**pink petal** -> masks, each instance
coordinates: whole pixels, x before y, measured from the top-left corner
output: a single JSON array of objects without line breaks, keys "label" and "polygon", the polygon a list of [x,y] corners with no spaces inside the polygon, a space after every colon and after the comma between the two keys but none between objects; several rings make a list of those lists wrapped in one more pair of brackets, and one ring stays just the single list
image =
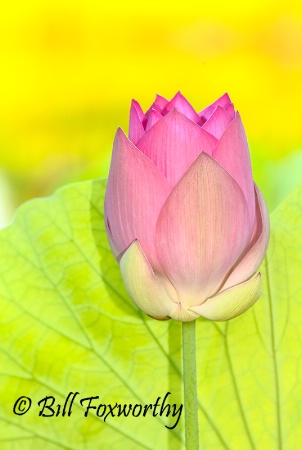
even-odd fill
[{"label": "pink petal", "polygon": [[231,118],[231,117],[222,107],[218,106],[214,111],[213,113],[207,121],[202,127],[205,130],[211,134],[219,140],[221,136],[232,119]]},{"label": "pink petal", "polygon": [[195,159],[202,151],[211,154],[217,144],[217,140],[204,130],[176,110],[173,110],[154,125],[142,138],[136,145],[147,157],[151,159],[158,168],[167,178],[171,186],[175,185]]},{"label": "pink petal", "polygon": [[224,286],[223,289],[226,289],[246,280],[252,276],[259,267],[265,255],[269,240],[269,214],[265,202],[261,193],[257,186],[255,184],[256,198],[256,208],[255,225],[252,239],[249,245],[240,259],[236,264]]},{"label": "pink petal", "polygon": [[136,110],[139,117],[139,119],[141,122],[144,118],[144,113],[140,105],[137,101],[133,99],[132,102],[131,106],[134,106]]},{"label": "pink petal", "polygon": [[166,106],[164,112],[164,114],[168,113],[174,109],[176,109],[181,113],[191,120],[196,123],[200,121],[198,120],[200,119],[198,115],[192,106],[184,96],[179,92],[173,97],[173,98]]},{"label": "pink petal", "polygon": [[156,123],[163,117],[160,112],[159,113],[156,109],[152,109],[149,114],[148,119],[145,130],[146,132]]},{"label": "pink petal", "polygon": [[235,115],[235,111],[233,103],[232,103],[224,110],[229,113],[232,119],[234,119]]},{"label": "pink petal", "polygon": [[134,100],[133,99],[131,106],[130,112],[129,131],[129,137],[130,141],[136,144],[144,134],[145,133],[144,128],[142,124],[142,122],[144,118],[144,114],[139,104],[139,103]]},{"label": "pink petal", "polygon": [[169,296],[160,280],[155,274],[138,241],[134,241],[123,255],[120,261],[120,268],[124,283],[127,290],[134,303],[145,313],[155,318],[161,319],[168,318],[176,307],[176,305]]},{"label": "pink petal", "polygon": [[154,104],[156,104],[160,111],[164,110],[164,109],[169,102],[167,99],[157,94],[156,97]]},{"label": "pink petal", "polygon": [[224,321],[229,320],[238,316],[246,311],[255,304],[255,302],[259,299],[260,295],[261,274],[259,272],[257,276],[245,282],[223,291],[219,293],[215,296],[208,299],[203,303],[201,305],[190,308],[190,311],[194,312],[208,319],[216,321]]},{"label": "pink petal", "polygon": [[208,120],[212,113],[213,113],[217,106],[221,106],[224,109],[226,109],[229,105],[231,102],[231,100],[228,94],[226,92],[224,95],[217,99],[217,100],[207,107],[200,112],[198,113],[199,117],[203,117],[204,119]]},{"label": "pink petal", "polygon": [[240,116],[237,112],[235,118],[230,122],[218,143],[216,148],[213,153],[213,156],[237,182],[243,191],[248,206],[249,214],[249,224],[248,226],[251,234],[254,225],[255,209],[255,198],[254,185],[250,160],[248,145],[244,129]]},{"label": "pink petal", "polygon": [[108,223],[107,227],[110,231],[110,236],[115,249],[115,256],[117,257],[126,250],[135,239],[139,240],[151,264],[157,267],[154,240],[155,226],[161,208],[171,190],[165,178],[152,162],[133,145],[120,128],[117,132],[114,144],[105,202],[105,212]]},{"label": "pink petal", "polygon": [[157,256],[162,270],[174,285],[179,295],[179,300],[187,307],[197,305],[216,292],[223,282],[227,274],[246,246],[250,237],[247,226],[248,222],[247,206],[241,190],[234,180],[215,160],[205,153],[201,153],[169,195],[160,213],[156,228],[156,240]]},{"label": "pink petal", "polygon": [[145,128],[149,118],[150,113],[155,110],[161,114],[162,114],[162,112],[158,105],[154,102],[146,112],[144,116],[144,118],[142,122],[144,127]]}]

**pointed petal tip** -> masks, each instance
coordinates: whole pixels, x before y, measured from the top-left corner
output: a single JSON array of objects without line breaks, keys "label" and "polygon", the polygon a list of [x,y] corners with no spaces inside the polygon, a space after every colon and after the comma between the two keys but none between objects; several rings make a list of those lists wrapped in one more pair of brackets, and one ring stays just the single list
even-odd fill
[{"label": "pointed petal tip", "polygon": [[198,113],[199,117],[203,117],[207,120],[213,112],[215,108],[219,105],[223,107],[225,109],[228,107],[231,102],[231,100],[228,94],[226,93],[225,93],[212,103],[206,107]]},{"label": "pointed petal tip", "polygon": [[198,123],[199,119],[199,117],[195,110],[191,104],[186,98],[186,97],[182,95],[180,91],[178,91],[166,106],[164,112],[167,113],[173,109],[174,108],[176,108],[187,117],[193,121],[193,122]]},{"label": "pointed petal tip", "polygon": [[135,144],[137,143],[144,133],[144,128],[143,123],[145,116],[141,107],[140,107],[139,103],[134,100],[132,100],[131,109],[130,107],[129,128],[129,139]]},{"label": "pointed petal tip", "polygon": [[221,101],[222,99],[225,103],[229,102],[227,103],[231,103],[231,99],[228,93],[229,92],[226,92],[218,98],[217,101]]},{"label": "pointed petal tip", "polygon": [[142,110],[140,103],[135,99],[132,99],[131,102],[131,106],[132,106],[139,109],[141,112]]},{"label": "pointed petal tip", "polygon": [[229,124],[232,120],[233,118],[222,106],[218,105],[213,111],[213,112],[206,122],[202,125],[202,128],[219,140]]},{"label": "pointed petal tip", "polygon": [[131,114],[131,111],[135,110],[140,120],[142,120],[144,116],[144,113],[140,104],[137,100],[133,99],[131,100],[130,111]]},{"label": "pointed petal tip", "polygon": [[125,141],[125,140],[129,141],[128,137],[127,136],[121,127],[118,127],[115,135],[115,141]]},{"label": "pointed petal tip", "polygon": [[134,148],[137,147],[133,141],[128,137],[124,130],[120,127],[118,127],[115,135],[114,144],[116,143],[127,144],[131,144]]},{"label": "pointed petal tip", "polygon": [[169,100],[168,100],[164,97],[159,94],[156,94],[155,100],[154,103],[159,109],[161,111],[163,111],[165,107],[169,102]]},{"label": "pointed petal tip", "polygon": [[242,120],[239,112],[237,111],[236,110],[233,118],[230,122],[228,126],[232,123],[241,123],[242,125]]},{"label": "pointed petal tip", "polygon": [[242,122],[241,117],[238,111],[237,112],[236,110],[235,115],[226,126],[222,134],[221,133],[221,137],[227,132],[229,132],[232,127],[236,128],[240,128],[240,127],[244,129],[243,123]]}]

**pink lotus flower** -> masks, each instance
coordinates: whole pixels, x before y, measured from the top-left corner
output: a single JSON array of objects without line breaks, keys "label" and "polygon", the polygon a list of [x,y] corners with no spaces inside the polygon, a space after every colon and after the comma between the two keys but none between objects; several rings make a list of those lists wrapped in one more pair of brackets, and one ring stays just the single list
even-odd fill
[{"label": "pink lotus flower", "polygon": [[247,141],[240,117],[227,93],[198,114],[181,94],[177,93],[170,102],[159,95],[145,115],[137,102],[133,101],[131,105],[129,139],[119,128],[115,139],[105,202],[106,229],[112,250],[119,264],[126,288],[134,303],[147,314],[158,319],[171,318],[181,321],[190,321],[202,316],[212,320],[228,320],[241,314],[254,304],[260,295],[260,273],[254,276],[265,254],[269,238],[269,221],[266,206],[262,196],[253,181]]}]

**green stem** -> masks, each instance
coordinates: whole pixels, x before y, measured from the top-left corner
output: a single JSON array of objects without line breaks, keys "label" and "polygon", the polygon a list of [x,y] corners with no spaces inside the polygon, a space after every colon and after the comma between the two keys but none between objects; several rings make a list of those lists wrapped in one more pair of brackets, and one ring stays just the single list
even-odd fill
[{"label": "green stem", "polygon": [[197,387],[196,364],[196,350],[195,327],[195,321],[182,323],[183,349],[183,370],[184,392],[185,423],[185,432],[186,450],[199,450],[198,416],[198,404]]}]

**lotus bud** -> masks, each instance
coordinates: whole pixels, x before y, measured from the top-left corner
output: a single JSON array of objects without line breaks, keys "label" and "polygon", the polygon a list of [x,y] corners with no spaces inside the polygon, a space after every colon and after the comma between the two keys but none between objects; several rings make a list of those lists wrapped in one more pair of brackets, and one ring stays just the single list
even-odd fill
[{"label": "lotus bud", "polygon": [[105,201],[105,217],[107,233],[111,248],[119,265],[125,286],[134,303],[149,316],[161,320],[170,318],[180,321],[192,321],[200,316],[217,321],[224,321],[242,314],[256,302],[260,295],[261,275],[257,271],[265,255],[269,238],[269,221],[267,209],[261,193],[253,181],[248,145],[240,116],[226,94],[198,113],[180,92],[170,101],[159,95],[145,114],[137,101],[131,103],[129,137],[120,129],[116,132]]}]

